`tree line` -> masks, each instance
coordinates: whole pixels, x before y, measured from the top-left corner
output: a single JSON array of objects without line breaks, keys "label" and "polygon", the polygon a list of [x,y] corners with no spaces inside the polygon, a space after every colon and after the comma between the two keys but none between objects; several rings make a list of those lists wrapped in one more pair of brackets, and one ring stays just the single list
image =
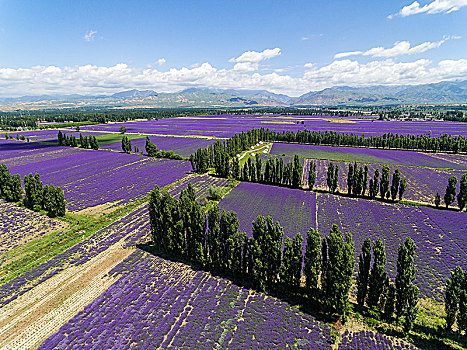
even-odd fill
[{"label": "tree line", "polygon": [[49,185],[44,186],[40,180],[39,174],[25,176],[23,180],[24,190],[22,186],[20,174],[11,174],[7,166],[0,163],[0,198],[10,202],[18,202],[22,201],[25,207],[35,211],[45,210],[49,217],[65,216],[65,200],[63,192],[61,188],[57,186]]},{"label": "tree line", "polygon": [[16,137],[13,137],[13,135],[9,135],[8,133],[5,133],[5,139],[14,139],[24,141],[30,142],[30,141],[29,137],[25,137],[24,135],[16,134]]},{"label": "tree line", "polygon": [[[205,213],[204,208],[196,201],[194,188],[190,184],[181,193],[179,199],[175,199],[156,185],[150,194],[149,209],[152,241],[160,251],[173,257],[179,258],[228,277],[240,283],[244,283],[260,291],[277,291],[288,297],[299,296],[319,305],[327,312],[346,318],[351,310],[349,298],[355,264],[355,247],[351,233],[342,233],[337,225],[333,225],[328,236],[323,238],[311,227],[306,234],[306,244],[299,232],[292,238],[286,237],[280,224],[271,217],[258,216],[252,224],[252,238],[239,230],[239,222],[235,211],[221,211],[216,203]],[[415,274],[414,259],[415,245],[409,237],[399,249],[398,265],[394,296],[387,296],[390,288],[385,288],[389,280],[384,272],[385,262],[384,244],[378,243],[374,247],[375,263],[367,278],[364,272],[359,272],[359,289],[366,287],[372,297],[366,304],[372,307],[380,305],[378,301],[384,299],[389,313],[391,300],[398,318],[404,318],[404,327],[408,329],[412,328],[418,297],[418,289],[412,285]],[[366,253],[365,260],[360,259],[359,265],[360,271],[364,271],[371,260],[371,254]],[[367,300],[366,293],[360,300]]]},{"label": "tree line", "polygon": [[428,135],[403,135],[388,133],[378,136],[369,136],[339,133],[334,131],[311,131],[307,130],[294,132],[289,131],[281,132],[260,128],[236,134],[223,142],[219,141],[207,148],[197,150],[190,158],[194,171],[204,173],[210,168],[214,167],[219,175],[225,177],[233,171],[230,159],[260,142],[278,141],[283,142],[313,145],[326,145],[352,147],[361,147],[391,149],[398,149],[418,151],[447,152],[467,152],[467,142],[465,136],[453,136],[445,134],[439,137],[432,137]]},{"label": "tree line", "polygon": [[[79,147],[81,148],[97,150],[99,149],[98,139],[94,136],[83,136],[80,132],[79,141]],[[58,145],[61,146],[78,147],[78,143],[77,138],[73,135],[67,136],[69,135],[63,134],[60,130],[57,137],[58,141]]]}]

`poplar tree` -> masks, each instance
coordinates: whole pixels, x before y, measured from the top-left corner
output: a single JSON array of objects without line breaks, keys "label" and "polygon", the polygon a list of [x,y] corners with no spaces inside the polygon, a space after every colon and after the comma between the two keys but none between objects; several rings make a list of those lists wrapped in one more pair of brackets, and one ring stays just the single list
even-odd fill
[{"label": "poplar tree", "polygon": [[364,306],[368,290],[368,285],[369,275],[371,260],[371,242],[368,236],[364,241],[362,247],[362,251],[359,257],[359,273],[357,279],[357,303],[362,307]]},{"label": "poplar tree", "polygon": [[328,187],[330,192],[332,192],[334,180],[334,166],[333,162],[330,162],[328,166],[327,173],[327,178],[326,180],[327,184],[327,188]]},{"label": "poplar tree", "polygon": [[416,314],[416,305],[418,301],[418,289],[414,284],[416,270],[414,265],[414,261],[416,246],[413,240],[408,236],[403,244],[401,244],[398,250],[396,285],[396,316],[398,320],[402,317],[405,316],[404,328],[409,331],[413,325],[413,321]]},{"label": "poplar tree", "polygon": [[306,279],[306,283],[307,293],[309,297],[317,297],[318,282],[321,269],[321,239],[319,234],[314,228],[310,228],[307,233],[307,237],[305,254],[304,259],[305,263],[304,270],[304,274]]},{"label": "poplar tree", "polygon": [[395,169],[392,179],[391,190],[390,188],[391,196],[392,200],[395,200],[399,191],[399,187],[401,179],[400,173],[399,169]]},{"label": "poplar tree", "polygon": [[448,185],[444,196],[444,200],[446,207],[447,209],[448,207],[448,206],[454,202],[456,194],[456,189],[457,179],[455,176],[451,176],[448,180]]},{"label": "poplar tree", "polygon": [[406,191],[407,187],[407,182],[405,177],[401,179],[399,187],[399,200],[401,200],[405,191]]},{"label": "poplar tree", "polygon": [[303,262],[303,255],[302,251],[303,243],[303,238],[301,234],[297,233],[293,240],[293,256],[292,265],[293,283],[293,287],[296,292],[300,288]]},{"label": "poplar tree", "polygon": [[446,280],[445,297],[446,324],[446,328],[451,331],[454,324],[458,318],[459,312],[459,306],[461,293],[464,281],[466,277],[465,276],[462,268],[458,266],[451,273],[451,278]]},{"label": "poplar tree", "polygon": [[384,289],[384,284],[387,278],[387,275],[385,271],[386,259],[385,246],[382,240],[379,238],[373,246],[373,255],[374,259],[372,267],[370,272],[368,294],[367,302],[369,307],[377,307],[380,303],[381,297],[383,293]]},{"label": "poplar tree", "polygon": [[460,212],[461,211],[465,208],[465,207],[467,200],[467,173],[462,175],[460,183],[460,189],[458,194],[457,195],[457,200]]},{"label": "poplar tree", "polygon": [[309,161],[311,162],[308,177],[308,185],[310,190],[312,190],[315,184],[316,180],[316,163],[313,161]]},{"label": "poplar tree", "polygon": [[388,166],[384,166],[382,169],[381,179],[380,184],[380,195],[382,199],[384,199],[388,192],[389,188],[390,174],[390,170]]}]

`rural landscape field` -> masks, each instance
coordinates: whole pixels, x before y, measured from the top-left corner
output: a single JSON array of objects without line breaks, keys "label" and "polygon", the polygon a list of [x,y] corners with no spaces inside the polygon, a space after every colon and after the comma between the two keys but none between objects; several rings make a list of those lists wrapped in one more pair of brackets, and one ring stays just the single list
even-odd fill
[{"label": "rural landscape field", "polygon": [[467,25],[467,0],[319,1],[210,1],[66,1],[0,0],[0,350],[214,349],[467,350]]}]

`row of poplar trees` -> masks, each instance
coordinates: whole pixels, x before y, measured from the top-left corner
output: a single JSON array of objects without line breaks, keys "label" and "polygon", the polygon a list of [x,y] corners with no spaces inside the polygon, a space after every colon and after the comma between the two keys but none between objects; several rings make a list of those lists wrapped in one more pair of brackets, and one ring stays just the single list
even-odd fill
[{"label": "row of poplar trees", "polygon": [[294,132],[289,131],[281,132],[260,128],[236,134],[222,143],[218,141],[207,148],[199,149],[189,157],[195,172],[203,173],[214,166],[219,176],[226,177],[235,169],[230,169],[229,160],[236,155],[263,141],[268,142],[279,141],[283,142],[316,145],[323,145],[378,148],[441,152],[467,152],[467,138],[463,136],[454,136],[445,134],[439,137],[431,137],[431,135],[402,135],[389,133],[378,136],[367,137],[363,135],[346,134],[333,131],[311,131],[307,130]]},{"label": "row of poplar trees", "polygon": [[[99,145],[96,137],[94,136],[83,136],[80,132],[79,141],[79,147],[82,148],[88,149],[92,149],[96,150],[99,149]],[[73,135],[67,136],[69,135],[63,134],[60,130],[57,137],[58,139],[58,145],[61,146],[78,147],[78,142],[77,138]]]},{"label": "row of poplar trees", "polygon": [[56,187],[52,185],[43,185],[38,174],[25,176],[23,180],[24,188],[22,187],[20,175],[18,174],[11,175],[9,170],[4,164],[0,164],[0,197],[5,200],[11,202],[18,202],[22,200],[26,208],[36,211],[45,210],[49,217],[61,216],[65,215],[65,200],[63,192],[60,187]]},{"label": "row of poplar trees", "polygon": [[[381,199],[389,199],[396,200],[397,198],[401,200],[407,188],[407,180],[401,176],[399,169],[395,169],[392,178],[392,183],[390,180],[390,168],[387,166],[383,166],[380,179],[380,170],[376,168],[373,178],[368,180],[368,166],[358,166],[356,162],[355,164],[349,164],[347,180],[347,193],[351,196],[366,196],[371,199],[375,199],[379,195]],[[334,165],[331,161],[328,166],[326,183],[331,193],[335,193],[337,189],[339,177],[339,169],[338,164]],[[309,180],[313,185],[317,174],[309,175]],[[310,173],[316,170],[314,163],[310,168]]]},{"label": "row of poplar trees", "polygon": [[[158,249],[171,256],[183,259],[202,267],[227,276],[238,282],[247,284],[260,291],[279,291],[286,295],[301,295],[322,305],[326,311],[340,315],[345,319],[350,310],[349,296],[355,264],[355,248],[351,233],[342,234],[337,225],[333,225],[328,236],[321,238],[320,234],[311,227],[306,234],[306,241],[304,246],[302,234],[298,233],[292,238],[285,236],[282,227],[270,217],[259,216],[252,224],[252,238],[239,230],[239,222],[235,212],[220,211],[216,203],[206,213],[201,205],[196,201],[194,188],[189,184],[187,189],[181,192],[179,199],[172,198],[166,191],[162,192],[156,185],[150,196],[149,208],[152,238]],[[408,241],[399,249],[398,274],[396,281],[398,302],[402,305],[406,292],[403,282],[409,281],[412,287],[415,270],[413,266],[414,241]],[[375,261],[377,268],[371,269],[371,276],[364,281],[372,281],[369,288],[371,297],[369,304],[373,307],[376,293],[372,282],[383,283],[383,288],[388,280],[384,275],[385,255],[383,244],[382,252]],[[371,261],[371,255],[365,254],[365,261],[360,256],[360,269]],[[411,320],[405,305],[397,314]],[[364,279],[365,272],[360,272],[359,279]],[[360,281],[359,287],[369,283]],[[412,275],[405,271],[412,268]],[[382,253],[384,257],[384,264],[380,259]],[[303,275],[306,281],[302,285]],[[409,301],[404,301],[408,305],[412,305]],[[405,249],[413,249],[407,253]],[[366,301],[366,293],[362,300]]]},{"label": "row of poplar trees", "polygon": [[[467,203],[467,174],[463,174],[460,181],[460,187],[459,191],[456,196],[458,178],[454,176],[449,177],[444,197],[444,201],[447,209],[451,204],[453,204],[457,196],[457,201],[460,212],[464,209]],[[435,197],[435,206],[439,207],[441,200],[439,193],[437,193]]]},{"label": "row of poplar trees", "polygon": [[268,158],[263,165],[263,160],[257,155],[254,162],[250,157],[241,169],[237,171],[238,167],[238,158],[233,158],[233,166],[232,177],[242,181],[256,182],[284,186],[288,186],[294,188],[300,188],[302,185],[302,177],[303,167],[299,159],[298,155],[295,155],[292,162],[285,163],[282,157]]},{"label": "row of poplar trees", "polygon": [[[397,274],[394,283],[386,271],[386,255],[384,242],[380,239],[375,242],[372,247],[370,238],[366,238],[362,246],[362,250],[359,259],[359,271],[357,279],[357,302],[360,307],[366,306],[371,309],[380,312],[389,323],[392,320],[394,313],[398,322],[402,319],[402,323],[405,331],[412,329],[417,315],[417,305],[419,297],[419,289],[414,283],[416,271],[414,264],[416,245],[412,239],[408,238],[399,246],[397,264]],[[373,263],[371,266],[372,256],[373,250]]]}]

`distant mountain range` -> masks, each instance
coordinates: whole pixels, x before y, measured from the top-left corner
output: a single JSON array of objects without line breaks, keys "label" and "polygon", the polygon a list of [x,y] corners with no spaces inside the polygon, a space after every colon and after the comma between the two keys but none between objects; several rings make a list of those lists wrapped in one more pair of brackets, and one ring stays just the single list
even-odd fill
[{"label": "distant mountain range", "polygon": [[260,106],[345,106],[389,105],[402,104],[467,104],[467,81],[455,81],[411,86],[378,86],[358,87],[338,86],[318,91],[313,91],[298,97],[291,97],[286,95],[273,93],[266,90],[245,90],[202,88],[190,88],[174,93],[160,93],[150,90],[131,90],[119,92],[111,95],[95,95],[91,96],[75,94],[69,95],[50,95],[28,96],[13,98],[0,98],[0,110],[25,109],[43,109],[85,107],[135,108],[166,107],[237,107]]}]

